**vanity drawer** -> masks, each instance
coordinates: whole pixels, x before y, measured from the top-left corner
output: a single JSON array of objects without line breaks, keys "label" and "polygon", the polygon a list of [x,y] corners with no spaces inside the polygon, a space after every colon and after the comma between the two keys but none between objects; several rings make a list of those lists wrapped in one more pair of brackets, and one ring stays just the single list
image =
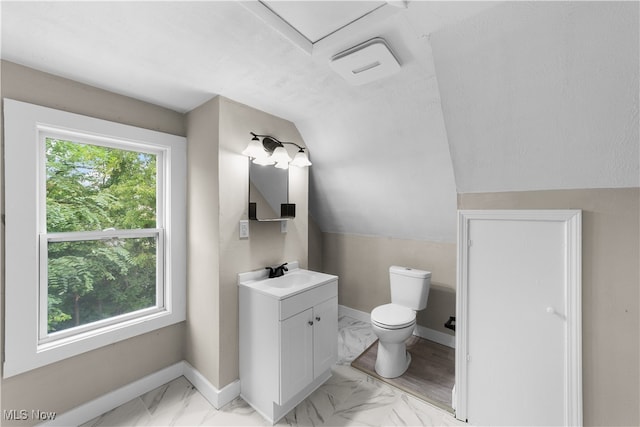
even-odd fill
[{"label": "vanity drawer", "polygon": [[337,289],[338,283],[336,279],[330,282],[280,301],[280,320],[284,320],[313,306],[330,298],[337,296]]}]

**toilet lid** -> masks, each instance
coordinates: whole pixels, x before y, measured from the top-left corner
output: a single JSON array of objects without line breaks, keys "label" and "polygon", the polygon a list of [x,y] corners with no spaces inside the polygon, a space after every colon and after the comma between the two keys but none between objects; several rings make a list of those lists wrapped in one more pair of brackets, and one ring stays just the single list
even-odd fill
[{"label": "toilet lid", "polygon": [[372,322],[382,327],[390,329],[399,329],[410,325],[415,322],[416,314],[412,309],[396,304],[386,304],[375,308],[371,313],[371,318]]}]

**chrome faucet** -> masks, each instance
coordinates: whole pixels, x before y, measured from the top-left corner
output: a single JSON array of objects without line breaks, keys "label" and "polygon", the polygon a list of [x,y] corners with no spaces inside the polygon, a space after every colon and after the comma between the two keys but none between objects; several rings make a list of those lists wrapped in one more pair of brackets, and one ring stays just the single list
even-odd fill
[{"label": "chrome faucet", "polygon": [[269,278],[274,278],[283,276],[285,273],[285,271],[288,271],[288,268],[286,267],[287,263],[285,263],[281,265],[274,268],[275,267],[266,267],[264,268],[269,270]]}]

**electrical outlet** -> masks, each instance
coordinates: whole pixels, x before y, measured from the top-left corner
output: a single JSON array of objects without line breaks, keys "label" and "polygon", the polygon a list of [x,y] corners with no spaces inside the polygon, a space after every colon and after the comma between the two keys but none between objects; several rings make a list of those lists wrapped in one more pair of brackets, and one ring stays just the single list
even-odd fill
[{"label": "electrical outlet", "polygon": [[280,220],[281,229],[281,233],[287,233],[288,221],[286,220],[282,220],[281,222]]},{"label": "electrical outlet", "polygon": [[249,237],[249,221],[247,220],[240,220],[239,227],[239,238],[242,239],[248,239]]}]

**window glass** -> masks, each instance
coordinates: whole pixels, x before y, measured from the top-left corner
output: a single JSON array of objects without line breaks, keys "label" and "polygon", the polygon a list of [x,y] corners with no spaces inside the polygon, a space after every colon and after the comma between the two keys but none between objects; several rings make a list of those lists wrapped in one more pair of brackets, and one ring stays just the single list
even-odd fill
[{"label": "window glass", "polygon": [[156,238],[133,238],[127,239],[113,238],[115,239],[62,242],[48,242],[48,332],[52,333],[58,331],[151,307],[156,306]]},{"label": "window glass", "polygon": [[[157,305],[157,254],[156,217],[157,179],[155,154],[45,137],[46,166],[46,224],[48,238],[64,232],[63,237],[47,242],[47,259],[46,308],[47,325],[42,337],[67,329],[134,312]],[[121,235],[118,230],[139,230],[150,229],[152,234],[147,237]]]},{"label": "window glass", "polygon": [[108,228],[129,229],[156,228],[156,154],[139,152],[50,138],[46,138],[46,219],[48,232],[103,230]]}]

